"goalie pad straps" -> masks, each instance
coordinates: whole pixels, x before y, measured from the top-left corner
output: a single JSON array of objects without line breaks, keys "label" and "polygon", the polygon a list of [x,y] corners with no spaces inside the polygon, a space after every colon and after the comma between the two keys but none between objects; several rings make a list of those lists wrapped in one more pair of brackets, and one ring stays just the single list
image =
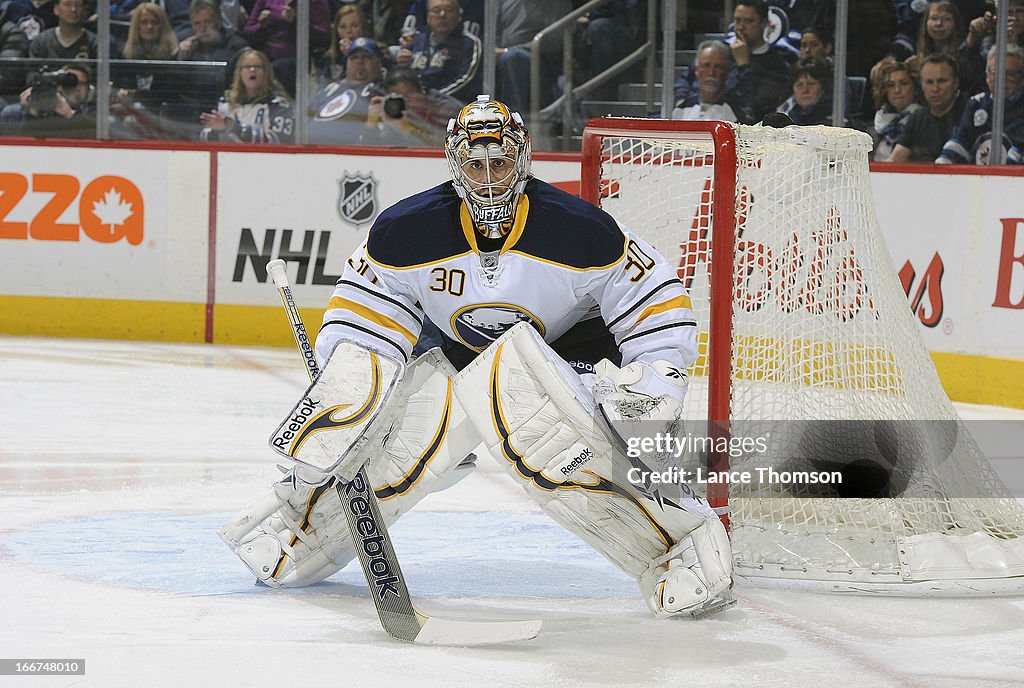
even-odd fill
[{"label": "goalie pad straps", "polygon": [[[459,463],[480,441],[465,417],[452,390],[451,379],[455,372],[439,352],[432,349],[409,366],[404,380],[389,402],[401,411],[401,421],[378,429],[366,437],[364,451],[372,455],[366,467],[385,521],[390,524],[432,490],[446,488],[471,471],[473,463]],[[296,587],[318,582],[338,571],[355,556],[341,501],[334,486],[335,477],[322,479],[317,472],[297,466],[220,530],[220,536],[259,580],[273,587]]]},{"label": "goalie pad straps", "polygon": [[631,464],[613,446],[595,420],[593,401],[575,373],[529,325],[521,324],[510,329],[456,377],[456,393],[492,455],[502,461],[511,475],[551,517],[599,551],[621,569],[639,580],[650,569],[652,562],[666,554],[708,520],[718,518],[702,500],[663,498],[630,484],[627,477]]}]

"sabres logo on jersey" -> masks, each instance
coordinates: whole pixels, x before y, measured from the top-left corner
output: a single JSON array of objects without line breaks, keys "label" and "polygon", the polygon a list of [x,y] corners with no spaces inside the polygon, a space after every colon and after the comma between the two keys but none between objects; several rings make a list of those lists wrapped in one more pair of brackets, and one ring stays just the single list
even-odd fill
[{"label": "sabres logo on jersey", "polygon": [[530,312],[520,307],[510,304],[490,304],[477,304],[459,309],[451,317],[451,329],[461,343],[477,351],[482,351],[490,344],[515,325],[521,322],[528,322],[543,335],[545,331],[543,324]]}]

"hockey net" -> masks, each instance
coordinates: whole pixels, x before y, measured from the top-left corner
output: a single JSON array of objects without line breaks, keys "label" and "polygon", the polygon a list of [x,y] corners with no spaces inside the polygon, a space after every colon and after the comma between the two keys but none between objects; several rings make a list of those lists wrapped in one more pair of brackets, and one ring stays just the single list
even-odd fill
[{"label": "hockey net", "polygon": [[687,427],[702,435],[716,427],[730,438],[761,438],[752,451],[692,453],[678,461],[710,459],[716,474],[727,467],[735,480],[750,479],[750,484],[697,482],[715,506],[728,506],[737,577],[769,584],[896,594],[952,594],[1024,592],[1024,509],[997,477],[946,396],[921,338],[875,219],[868,174],[869,136],[852,130],[827,127],[752,127],[720,123],[606,118],[591,121],[584,132],[582,194],[653,245],[675,265],[692,298],[700,327],[701,356],[692,370],[686,411]]}]

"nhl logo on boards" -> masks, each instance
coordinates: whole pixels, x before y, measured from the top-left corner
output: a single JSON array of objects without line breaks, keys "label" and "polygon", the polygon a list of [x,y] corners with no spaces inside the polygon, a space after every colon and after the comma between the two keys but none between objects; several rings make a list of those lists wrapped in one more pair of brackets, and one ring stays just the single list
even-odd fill
[{"label": "nhl logo on boards", "polygon": [[377,182],[372,174],[364,175],[360,173],[350,174],[346,171],[344,177],[338,180],[339,190],[337,209],[342,220],[359,228],[371,223],[377,213]]}]

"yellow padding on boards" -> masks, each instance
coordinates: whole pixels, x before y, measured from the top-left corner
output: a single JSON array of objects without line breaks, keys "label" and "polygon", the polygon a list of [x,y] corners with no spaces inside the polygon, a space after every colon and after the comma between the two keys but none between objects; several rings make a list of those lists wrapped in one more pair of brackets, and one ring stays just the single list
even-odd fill
[{"label": "yellow padding on boards", "polygon": [[1020,408],[1024,408],[1024,386],[1020,382],[1024,377],[1024,361],[1020,360],[983,357],[960,354],[934,352],[930,354],[935,365],[944,388],[951,399],[964,402]]},{"label": "yellow padding on boards", "polygon": [[[278,303],[274,306],[214,305],[214,328],[213,339],[214,343],[289,347],[295,346],[289,323],[282,306]],[[309,309],[301,308],[300,314],[307,330],[310,343],[314,343],[323,320],[324,309]]]},{"label": "yellow padding on boards", "polygon": [[184,342],[203,342],[205,335],[205,305],[192,303],[25,296],[0,296],[0,333],[18,335]]}]

